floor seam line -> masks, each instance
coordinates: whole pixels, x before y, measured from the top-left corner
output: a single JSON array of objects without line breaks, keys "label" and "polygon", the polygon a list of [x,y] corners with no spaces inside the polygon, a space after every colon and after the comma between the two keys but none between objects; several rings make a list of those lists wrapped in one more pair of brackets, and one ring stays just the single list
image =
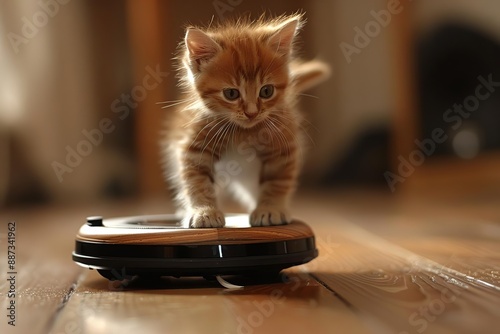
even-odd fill
[{"label": "floor seam line", "polygon": [[52,333],[53,328],[57,321],[57,320],[62,313],[64,309],[76,291],[80,283],[87,274],[83,269],[82,271],[76,278],[67,291],[64,295],[61,301],[58,305],[53,315],[50,319],[47,324],[47,329],[46,333]]},{"label": "floor seam line", "polygon": [[314,274],[309,272],[308,274],[313,278],[321,285],[329,291],[342,302],[345,306],[354,311],[359,311],[341,295],[332,288],[329,286],[322,280],[317,276]]}]

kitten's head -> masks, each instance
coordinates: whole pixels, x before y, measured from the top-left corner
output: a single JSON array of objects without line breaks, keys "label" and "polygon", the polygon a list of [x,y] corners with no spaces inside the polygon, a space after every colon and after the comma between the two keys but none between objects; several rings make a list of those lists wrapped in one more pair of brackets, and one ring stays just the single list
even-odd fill
[{"label": "kitten's head", "polygon": [[273,114],[282,112],[289,96],[289,64],[293,54],[293,42],[301,24],[301,14],[276,19],[271,21],[239,22],[205,30],[194,28],[188,28],[185,36],[183,64],[185,71],[185,83],[198,94],[206,108],[205,112],[227,116],[234,123],[243,128],[251,128]]}]

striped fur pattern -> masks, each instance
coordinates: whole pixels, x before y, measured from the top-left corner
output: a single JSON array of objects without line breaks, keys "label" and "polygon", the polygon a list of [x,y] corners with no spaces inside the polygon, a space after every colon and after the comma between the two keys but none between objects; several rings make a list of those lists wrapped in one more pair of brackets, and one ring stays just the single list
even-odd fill
[{"label": "striped fur pattern", "polygon": [[294,41],[303,21],[301,15],[291,15],[266,21],[263,17],[257,21],[242,20],[206,29],[188,27],[184,41],[179,45],[179,80],[184,94],[181,100],[170,102],[178,110],[169,121],[163,148],[165,174],[176,192],[178,201],[185,214],[185,224],[191,227],[224,227],[224,215],[219,209],[217,203],[218,190],[229,190],[249,208],[251,226],[280,225],[290,221],[289,201],[297,185],[297,179],[301,164],[303,132],[302,120],[297,108],[297,95],[304,87],[308,88],[327,76],[328,66],[318,61],[302,62],[295,59]]}]

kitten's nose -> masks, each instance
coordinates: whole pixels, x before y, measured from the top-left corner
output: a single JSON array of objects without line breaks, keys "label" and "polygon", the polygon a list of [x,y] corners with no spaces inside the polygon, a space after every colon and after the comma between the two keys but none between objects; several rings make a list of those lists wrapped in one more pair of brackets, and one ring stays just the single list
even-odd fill
[{"label": "kitten's nose", "polygon": [[258,113],[257,112],[253,113],[248,113],[246,110],[244,113],[247,117],[247,118],[251,120],[255,118],[256,117]]},{"label": "kitten's nose", "polygon": [[246,115],[249,120],[254,119],[258,114],[258,110],[256,105],[254,104],[248,104],[246,109],[244,110],[244,114]]}]

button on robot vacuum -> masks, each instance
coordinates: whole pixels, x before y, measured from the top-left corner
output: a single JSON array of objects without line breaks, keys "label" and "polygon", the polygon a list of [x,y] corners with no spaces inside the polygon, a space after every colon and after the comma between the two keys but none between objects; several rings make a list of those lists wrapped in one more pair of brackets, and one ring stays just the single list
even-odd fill
[{"label": "button on robot vacuum", "polygon": [[103,217],[101,216],[89,216],[91,217],[87,217],[87,225],[92,226],[103,226]]}]

